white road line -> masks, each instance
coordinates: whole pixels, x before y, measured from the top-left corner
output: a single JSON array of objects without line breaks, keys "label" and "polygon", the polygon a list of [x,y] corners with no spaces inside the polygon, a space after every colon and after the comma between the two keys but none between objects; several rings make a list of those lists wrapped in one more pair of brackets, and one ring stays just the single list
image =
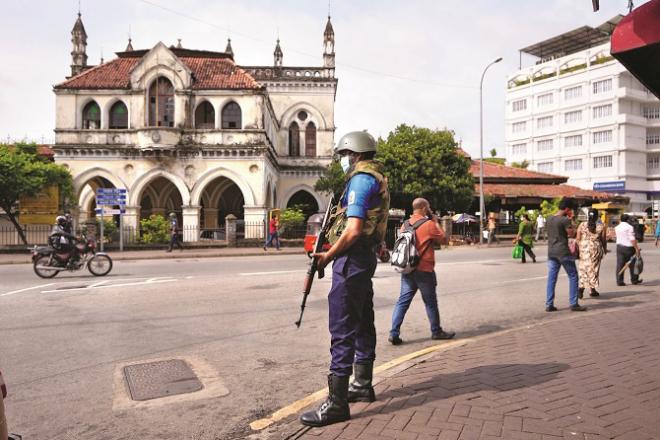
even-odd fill
[{"label": "white road line", "polygon": [[263,275],[286,274],[291,273],[306,273],[306,270],[284,270],[282,271],[258,272],[253,272],[239,273],[240,276],[244,276]]},{"label": "white road line", "polygon": [[50,286],[55,284],[57,283],[50,283],[46,284],[30,287],[12,291],[1,294],[0,293],[0,297],[5,296],[11,295],[34,289],[36,289]]},{"label": "white road line", "polygon": [[167,279],[151,278],[143,281],[139,281],[126,283],[114,284],[106,285],[108,284],[100,285],[97,284],[84,287],[68,289],[64,289],[48,290],[41,291],[41,293],[64,293],[76,291],[92,289],[96,290],[106,288],[132,286],[152,284],[160,283],[173,282],[178,280],[176,279]]}]

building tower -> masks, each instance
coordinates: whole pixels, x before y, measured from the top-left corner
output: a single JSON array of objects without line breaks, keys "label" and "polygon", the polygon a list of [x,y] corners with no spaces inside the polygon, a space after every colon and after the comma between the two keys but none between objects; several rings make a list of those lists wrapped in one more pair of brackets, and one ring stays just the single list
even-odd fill
[{"label": "building tower", "polygon": [[333,68],[335,67],[335,54],[334,45],[335,47],[334,31],[331,22],[330,16],[328,16],[328,20],[325,28],[324,35],[324,52],[323,56],[324,62],[324,67]]},{"label": "building tower", "polygon": [[71,53],[72,58],[71,69],[71,76],[75,76],[84,70],[87,66],[87,56],[86,52],[87,40],[87,35],[82,21],[80,12],[78,12],[78,17],[71,32],[72,38],[73,49]]},{"label": "building tower", "polygon": [[225,48],[225,53],[229,54],[232,58],[232,59],[234,58],[234,54],[233,49],[231,45],[231,38],[228,38],[227,43],[226,50]]},{"label": "building tower", "polygon": [[283,63],[283,53],[280,45],[280,41],[278,37],[274,53],[274,66],[277,67],[282,67]]}]

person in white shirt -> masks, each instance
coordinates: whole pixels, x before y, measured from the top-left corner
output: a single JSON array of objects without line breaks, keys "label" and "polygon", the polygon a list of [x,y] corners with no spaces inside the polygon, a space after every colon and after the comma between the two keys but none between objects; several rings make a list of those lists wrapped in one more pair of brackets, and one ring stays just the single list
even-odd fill
[{"label": "person in white shirt", "polygon": [[[630,259],[641,252],[636,240],[633,226],[629,224],[630,217],[624,213],[621,217],[621,223],[615,227],[617,251],[616,277],[618,286],[625,286],[624,280],[624,276],[621,270]],[[631,284],[639,284],[643,281],[634,273],[632,264],[630,267]]]},{"label": "person in white shirt", "polygon": [[545,240],[546,235],[545,230],[545,225],[546,221],[544,217],[540,212],[536,220],[536,235],[535,240],[538,242],[540,234]]}]

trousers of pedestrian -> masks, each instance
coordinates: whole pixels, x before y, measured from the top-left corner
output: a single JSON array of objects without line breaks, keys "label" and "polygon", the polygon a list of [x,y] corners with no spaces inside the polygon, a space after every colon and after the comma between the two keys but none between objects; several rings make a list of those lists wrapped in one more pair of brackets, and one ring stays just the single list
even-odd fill
[{"label": "trousers of pedestrian", "polygon": [[169,245],[169,250],[172,250],[175,246],[180,249],[184,249],[180,241],[179,240],[178,233],[172,233],[171,235],[171,239]]},{"label": "trousers of pedestrian", "polygon": [[264,247],[267,247],[272,245],[272,244],[274,240],[277,249],[281,248],[280,247],[280,242],[278,232],[271,232],[269,238],[264,245]]},{"label": "trousers of pedestrian", "polygon": [[[634,247],[625,246],[621,245],[617,245],[616,252],[617,256],[616,271],[616,279],[618,283],[624,283],[624,273],[619,274],[623,268],[628,261],[635,255],[635,251]],[[633,269],[633,265],[630,265],[629,267],[631,282],[636,283],[639,277],[635,274]]]},{"label": "trousers of pedestrian", "polygon": [[539,236],[546,238],[545,237],[545,227],[537,227],[537,229],[535,239],[537,241],[539,240]]},{"label": "trousers of pedestrian", "polygon": [[434,271],[428,272],[416,271],[406,274],[402,274],[401,279],[400,295],[393,311],[390,335],[394,337],[400,335],[400,329],[408,309],[417,291],[421,292],[432,334],[438,333],[441,329],[436,289],[437,283],[436,275]]},{"label": "trousers of pedestrian", "polygon": [[372,278],[375,271],[377,262],[375,252],[365,252],[350,252],[335,259],[332,269],[332,286],[328,295],[329,311],[329,329],[331,337],[331,359],[330,372],[337,376],[351,376],[353,363],[362,364],[375,361],[376,332],[374,323],[373,292]]},{"label": "trousers of pedestrian", "polygon": [[494,229],[489,229],[488,232],[488,239],[487,244],[491,244],[494,240],[495,241],[499,244],[500,243],[499,239],[496,234],[496,230]]},{"label": "trousers of pedestrian", "polygon": [[523,252],[521,261],[524,263],[526,262],[526,258],[525,253],[529,254],[530,258],[531,257],[534,261],[536,257],[530,246],[526,244],[521,240],[519,240],[518,243],[523,249]]},{"label": "trousers of pedestrian", "polygon": [[578,293],[578,274],[574,256],[567,256],[562,258],[548,257],[548,275],[546,297],[546,307],[552,306],[554,305],[555,289],[560,268],[563,267],[568,276],[569,282],[569,304],[573,306],[578,304],[577,291]]}]

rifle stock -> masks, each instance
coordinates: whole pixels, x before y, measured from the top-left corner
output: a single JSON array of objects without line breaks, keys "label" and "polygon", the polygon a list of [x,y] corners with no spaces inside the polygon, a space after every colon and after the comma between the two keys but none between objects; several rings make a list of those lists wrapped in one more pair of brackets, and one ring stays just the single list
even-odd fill
[{"label": "rifle stock", "polygon": [[[324,269],[318,269],[318,257],[314,256],[311,261],[304,281],[303,294],[299,319],[295,323],[298,329],[301,325],[307,299],[312,287],[315,275],[318,274],[318,278],[321,279],[324,277]],[[328,225],[328,221],[333,207],[334,195],[330,200],[320,229],[317,235],[313,251],[314,255],[323,251],[323,246],[326,242],[325,237]]]}]

